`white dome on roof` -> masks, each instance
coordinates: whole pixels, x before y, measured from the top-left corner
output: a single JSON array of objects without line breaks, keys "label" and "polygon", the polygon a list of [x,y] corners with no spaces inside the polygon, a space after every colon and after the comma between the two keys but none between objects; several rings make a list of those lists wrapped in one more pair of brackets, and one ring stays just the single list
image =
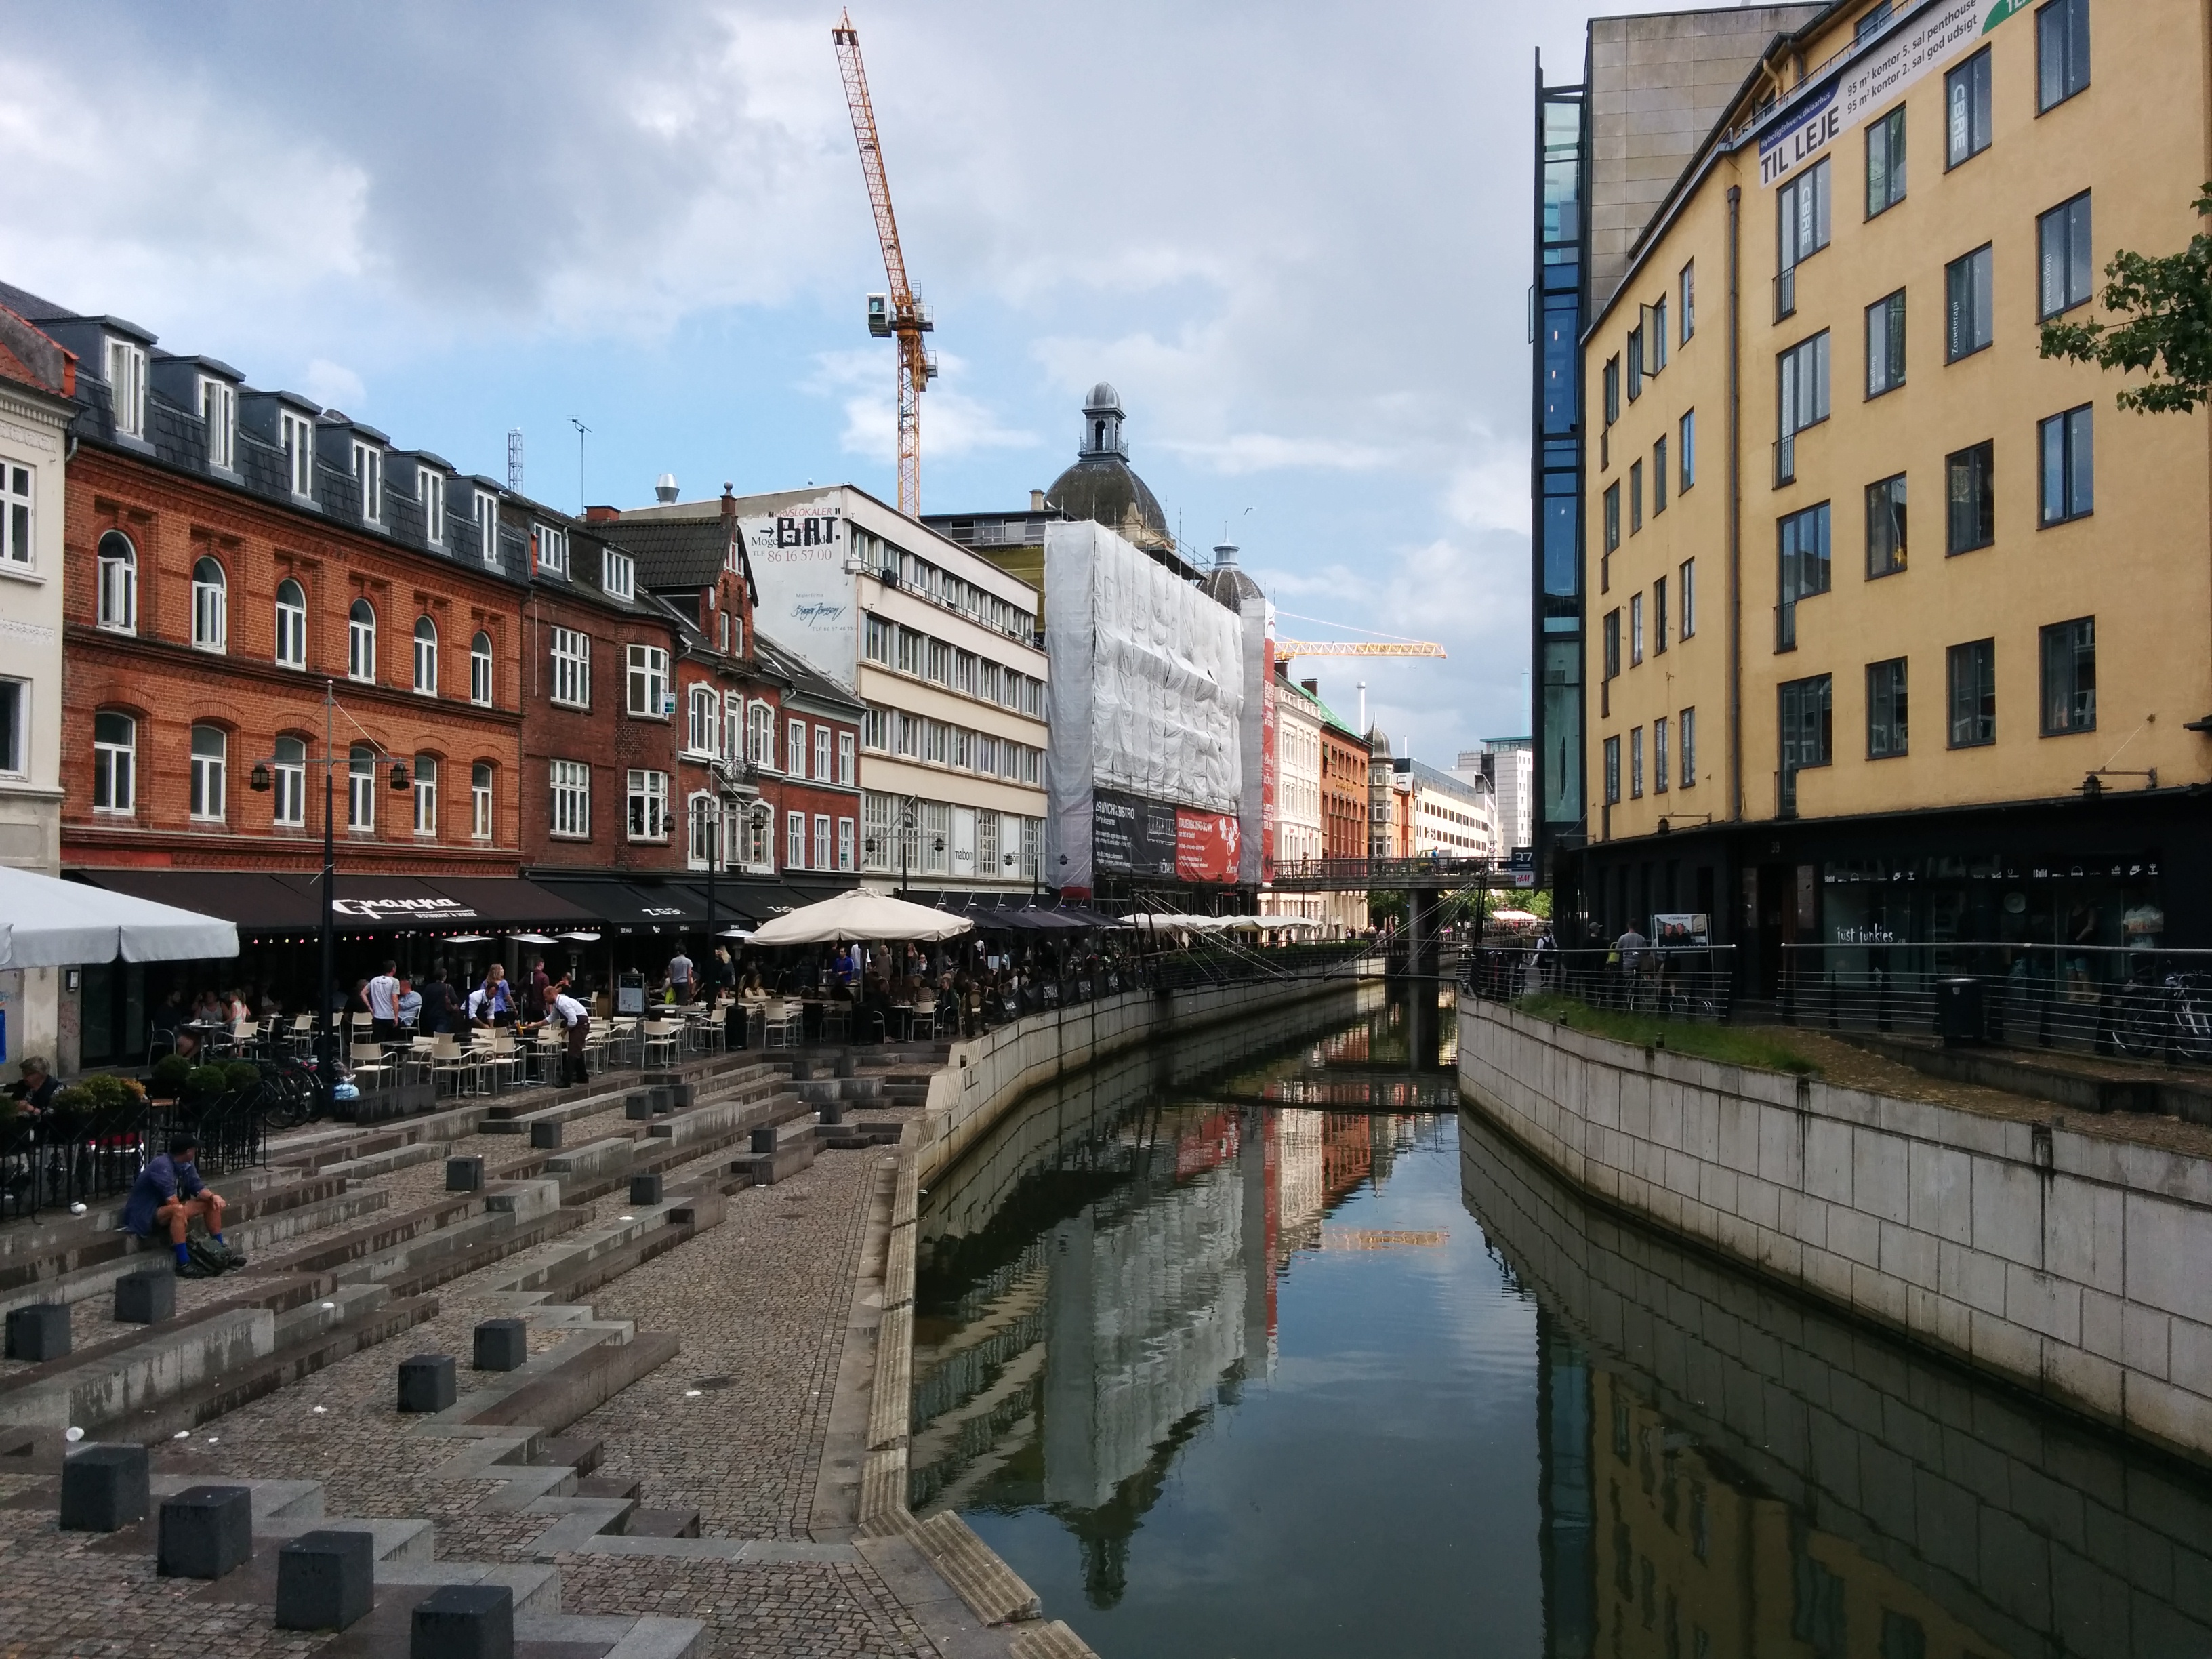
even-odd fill
[{"label": "white dome on roof", "polygon": [[1085,405],[1085,413],[1111,411],[1117,414],[1123,412],[1118,392],[1110,383],[1102,381],[1093,386]]}]

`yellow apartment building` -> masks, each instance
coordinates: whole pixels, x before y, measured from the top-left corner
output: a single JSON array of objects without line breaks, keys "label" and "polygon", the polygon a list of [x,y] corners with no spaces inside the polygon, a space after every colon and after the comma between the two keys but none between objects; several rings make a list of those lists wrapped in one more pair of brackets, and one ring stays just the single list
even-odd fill
[{"label": "yellow apartment building", "polygon": [[1626,46],[1594,21],[1588,91],[1629,112],[1583,128],[1585,193],[1608,164],[1656,199],[1630,203],[1622,256],[1589,255],[1580,349],[1582,818],[1556,858],[1592,935],[1653,930],[1654,915],[1704,914],[1715,942],[1738,944],[1744,992],[1772,994],[1783,969],[1919,945],[1965,963],[1966,945],[2045,946],[2095,979],[2122,975],[2144,947],[2212,946],[2212,886],[2203,871],[2212,765],[2212,427],[2206,414],[2138,416],[2115,406],[2122,377],[2039,354],[2039,324],[2100,315],[2105,268],[2118,251],[2177,252],[2200,227],[2191,205],[2212,168],[2203,0],[1844,0],[1789,9],[1754,52],[1740,32],[1699,63],[1740,76],[1700,134],[1638,129],[1637,83],[1684,84],[1707,13],[1625,21]]}]

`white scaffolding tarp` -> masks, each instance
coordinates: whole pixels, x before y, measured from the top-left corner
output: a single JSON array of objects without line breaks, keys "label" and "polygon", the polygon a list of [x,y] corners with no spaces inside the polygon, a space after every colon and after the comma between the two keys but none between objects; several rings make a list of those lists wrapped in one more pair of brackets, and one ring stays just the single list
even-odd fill
[{"label": "white scaffolding tarp", "polygon": [[1242,641],[1237,616],[1100,524],[1048,522],[1045,539],[1045,621],[1050,662],[1048,866],[1057,885],[1091,889],[1093,792],[1102,789],[1232,816],[1238,814],[1244,782],[1237,732],[1244,702]]}]

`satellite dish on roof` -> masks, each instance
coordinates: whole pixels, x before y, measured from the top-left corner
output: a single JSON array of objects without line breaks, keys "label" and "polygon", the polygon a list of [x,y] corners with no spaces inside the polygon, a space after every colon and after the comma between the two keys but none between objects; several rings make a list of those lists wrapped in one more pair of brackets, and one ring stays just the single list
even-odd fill
[{"label": "satellite dish on roof", "polygon": [[655,494],[659,501],[663,504],[673,504],[678,498],[679,491],[675,476],[672,473],[664,472],[656,481]]}]

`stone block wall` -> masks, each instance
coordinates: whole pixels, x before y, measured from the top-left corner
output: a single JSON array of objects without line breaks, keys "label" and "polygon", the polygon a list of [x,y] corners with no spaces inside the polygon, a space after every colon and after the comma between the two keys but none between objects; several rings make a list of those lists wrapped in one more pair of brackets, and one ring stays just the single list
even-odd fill
[{"label": "stone block wall", "polygon": [[1468,1100],[1550,1167],[1595,1197],[2099,1419],[2197,1459],[2212,1459],[2212,1160],[2155,1147],[1686,1058],[1580,1034],[1468,998],[1460,1007],[1460,1077]]}]

